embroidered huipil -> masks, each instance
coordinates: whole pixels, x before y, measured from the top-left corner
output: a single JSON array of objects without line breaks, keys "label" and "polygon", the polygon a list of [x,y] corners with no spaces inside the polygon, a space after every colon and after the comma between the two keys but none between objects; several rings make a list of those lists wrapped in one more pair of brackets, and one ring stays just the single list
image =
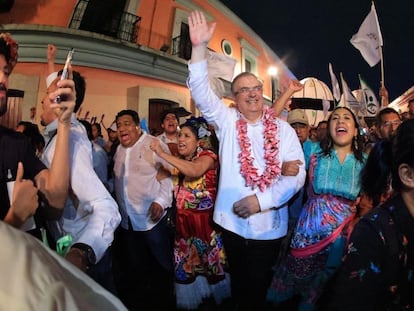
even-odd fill
[{"label": "embroidered huipil", "polygon": [[[240,152],[236,122],[241,116],[238,110],[225,105],[210,88],[207,77],[207,61],[203,61],[189,64],[189,77],[188,84],[197,106],[207,121],[215,126],[220,145],[219,155],[221,170],[219,185],[214,214],[214,221],[226,229],[248,239],[266,240],[279,238],[286,235],[288,219],[287,201],[303,186],[306,176],[304,165],[300,166],[299,173],[295,176],[281,176],[277,179],[263,192],[257,189],[252,190],[246,183],[240,172],[240,164],[237,159]],[[304,163],[303,151],[296,134],[292,127],[286,122],[280,119],[276,119],[277,125],[277,138],[279,142],[279,151],[278,155],[280,166],[284,161],[300,160]],[[264,158],[264,139],[263,135],[264,127],[261,119],[256,124],[247,124],[247,134],[252,144],[251,148],[254,165],[261,175],[266,164]],[[233,203],[251,194],[256,194],[262,213],[255,214],[246,219],[237,216],[232,209]]]},{"label": "embroidered huipil", "polygon": [[[157,224],[151,220],[148,213],[152,202],[156,202],[162,206],[164,210],[171,205],[172,199],[173,184],[171,178],[166,178],[159,182],[156,177],[159,168],[163,166],[168,168],[172,168],[169,164],[154,153],[150,148],[150,144],[155,137],[142,132],[141,136],[133,146],[126,148],[120,144],[114,157],[115,190],[117,199],[122,217],[121,226],[128,230],[128,217],[134,231],[148,231]],[[159,142],[164,151],[169,153],[168,147],[163,142]]]}]

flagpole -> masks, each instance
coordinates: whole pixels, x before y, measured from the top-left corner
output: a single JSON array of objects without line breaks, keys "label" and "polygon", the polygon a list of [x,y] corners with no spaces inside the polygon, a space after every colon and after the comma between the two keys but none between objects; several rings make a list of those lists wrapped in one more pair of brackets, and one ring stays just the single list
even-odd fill
[{"label": "flagpole", "polygon": [[[380,37],[379,45],[380,63],[381,69],[380,75],[381,73],[381,89],[385,89],[385,77],[384,68],[383,49],[383,41],[378,19],[378,15],[377,15],[374,1],[372,1],[372,6],[374,7],[375,13],[376,24],[378,29],[378,33]],[[384,97],[385,96],[381,96],[381,107],[384,107],[388,105],[388,103]]]},{"label": "flagpole", "polygon": [[[382,46],[379,47],[380,56],[381,74],[381,88],[384,89],[385,89],[385,81],[384,66],[383,53]],[[384,107],[388,105],[388,104],[384,96],[381,96],[381,107]]]}]

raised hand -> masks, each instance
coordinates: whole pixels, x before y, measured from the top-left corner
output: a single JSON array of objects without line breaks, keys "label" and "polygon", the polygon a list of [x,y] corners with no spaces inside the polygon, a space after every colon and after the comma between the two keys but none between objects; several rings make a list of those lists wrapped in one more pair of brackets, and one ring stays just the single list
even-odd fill
[{"label": "raised hand", "polygon": [[[57,81],[57,89],[49,94],[49,98],[51,99],[51,104],[50,106],[55,112],[58,117],[60,123],[70,125],[71,117],[74,110],[76,97],[76,93],[74,83],[72,79],[72,69],[73,68],[69,67],[68,74],[68,79],[62,80]],[[54,100],[59,96],[64,99],[58,103]]]},{"label": "raised hand", "polygon": [[288,88],[292,90],[292,92],[296,92],[302,90],[304,87],[304,85],[299,82],[301,81],[295,80],[290,80],[288,87]]},{"label": "raised hand", "polygon": [[52,62],[54,64],[57,51],[57,50],[56,46],[52,44],[48,44],[47,51],[47,58],[48,62]]},{"label": "raised hand", "polygon": [[193,48],[202,45],[206,47],[211,38],[216,26],[216,23],[213,23],[209,26],[206,21],[205,17],[203,13],[199,11],[195,11],[190,14],[188,18],[190,34],[190,38],[193,46]]}]

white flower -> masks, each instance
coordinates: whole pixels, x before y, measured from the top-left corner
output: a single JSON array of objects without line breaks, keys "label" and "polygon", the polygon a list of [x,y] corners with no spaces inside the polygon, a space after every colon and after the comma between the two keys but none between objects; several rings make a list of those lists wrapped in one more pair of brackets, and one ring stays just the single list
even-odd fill
[{"label": "white flower", "polygon": [[198,137],[201,138],[206,137],[207,135],[207,137],[211,135],[211,132],[207,130],[207,129],[202,126],[200,126],[198,130]]}]

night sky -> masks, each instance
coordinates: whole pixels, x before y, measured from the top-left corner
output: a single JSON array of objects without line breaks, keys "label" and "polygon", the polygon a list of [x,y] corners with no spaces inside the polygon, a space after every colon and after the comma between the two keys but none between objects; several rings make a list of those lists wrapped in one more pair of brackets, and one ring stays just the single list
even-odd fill
[{"label": "night sky", "polygon": [[[377,95],[380,86],[381,74],[380,62],[372,68],[367,64],[359,52],[348,40],[357,32],[361,24],[370,11],[371,5],[371,0],[295,0],[286,1],[278,0],[257,0],[253,1],[237,0],[222,0],[223,3],[256,32],[283,61],[296,77],[300,80],[307,77],[314,77],[323,81],[331,88],[331,82],[327,65],[331,62],[338,79],[341,71],[351,90],[359,88],[358,73],[364,79]],[[383,47],[385,84],[389,92],[390,102],[414,85],[414,2],[410,0],[376,0],[375,4],[384,43]]]}]

